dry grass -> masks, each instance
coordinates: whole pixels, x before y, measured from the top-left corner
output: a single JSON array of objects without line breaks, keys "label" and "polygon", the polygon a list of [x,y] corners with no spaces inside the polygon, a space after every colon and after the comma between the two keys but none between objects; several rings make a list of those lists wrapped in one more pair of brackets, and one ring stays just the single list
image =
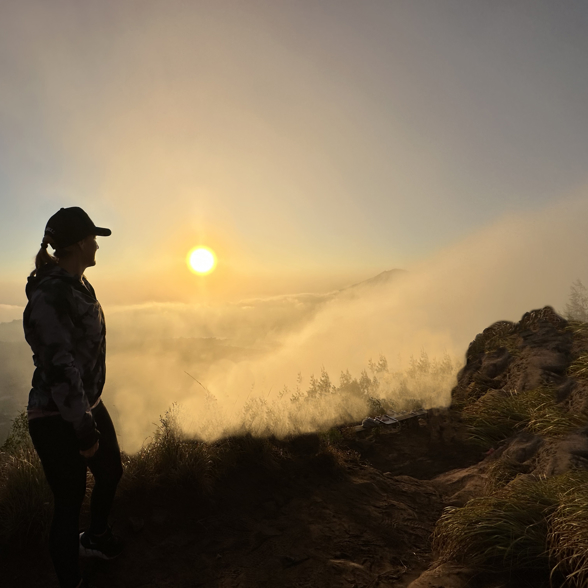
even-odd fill
[{"label": "dry grass", "polygon": [[[562,536],[553,533],[554,521],[562,520],[562,509],[567,503],[566,497],[573,495],[578,483],[578,473],[570,473],[542,480],[529,476],[522,476],[494,495],[471,500],[465,507],[447,509],[438,522],[434,535],[434,546],[442,561],[466,561],[484,569],[491,569],[497,566],[505,566],[511,569],[522,569],[548,566],[550,554],[549,544],[558,543]],[[585,484],[588,475],[582,474]],[[555,553],[552,547],[551,554]]]},{"label": "dry grass", "polygon": [[546,577],[557,578],[557,584],[582,588],[588,585],[588,472],[575,471],[545,479],[540,479],[529,476],[521,476],[493,495],[471,500],[464,508],[447,508],[437,524],[433,538],[433,546],[441,562],[456,561],[484,570],[504,569],[512,572],[524,570],[544,570]]},{"label": "dry grass", "polygon": [[474,403],[464,408],[463,417],[472,440],[483,446],[490,447],[495,445],[518,431],[526,430],[545,437],[555,437],[564,435],[588,422],[588,416],[570,414],[555,403],[555,392],[544,386],[538,388],[518,393],[504,393],[500,392],[487,394]]},{"label": "dry grass", "polygon": [[28,423],[25,411],[14,420],[10,435],[0,450],[0,545],[9,541],[24,545],[31,541],[44,540],[48,535],[52,511],[52,494],[46,481],[40,461],[32,445],[28,431]]},{"label": "dry grass", "polygon": [[52,512],[52,494],[47,483],[39,460],[34,450],[27,449],[13,454],[1,454],[0,476],[0,544],[4,544],[10,541],[24,545],[31,541],[44,540],[48,535]]},{"label": "dry grass", "polygon": [[146,442],[140,451],[133,455],[123,454],[124,475],[120,487],[121,493],[131,493],[149,488],[155,488],[171,484],[175,487],[185,488],[192,491],[198,490],[204,493],[208,490],[213,473],[213,451],[210,445],[187,438],[181,431],[177,421],[177,408],[173,405],[160,419],[160,423],[151,439]]},{"label": "dry grass", "polygon": [[565,330],[571,332],[575,338],[583,340],[588,339],[588,323],[586,322],[574,320],[569,320]]},{"label": "dry grass", "polygon": [[588,380],[588,352],[585,352],[572,362],[568,369],[568,375],[578,380]]},{"label": "dry grass", "polygon": [[485,488],[487,493],[490,494],[499,490],[516,478],[521,472],[521,466],[519,463],[507,458],[502,457],[491,462],[484,471],[487,477]]},{"label": "dry grass", "polygon": [[441,561],[459,561],[486,570],[506,568],[512,570],[548,568],[548,551],[546,541],[548,529],[547,518],[558,506],[558,488],[549,480],[538,480],[523,478],[516,481],[494,495],[471,500],[464,508],[447,508],[437,524],[433,539],[433,546]]},{"label": "dry grass", "polygon": [[555,568],[565,575],[564,585],[582,588],[588,585],[588,472],[578,472],[570,476],[570,488],[560,496],[560,504],[551,517],[550,526],[548,537],[549,550],[552,561],[557,562]]}]

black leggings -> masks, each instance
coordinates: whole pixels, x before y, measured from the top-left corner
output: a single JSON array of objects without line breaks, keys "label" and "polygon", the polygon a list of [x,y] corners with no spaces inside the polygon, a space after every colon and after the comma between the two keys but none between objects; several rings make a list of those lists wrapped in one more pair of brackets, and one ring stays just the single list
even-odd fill
[{"label": "black leggings", "polygon": [[81,580],[79,566],[79,516],[86,489],[86,472],[88,466],[96,479],[91,498],[91,520],[90,533],[101,534],[107,529],[107,519],[112,506],[117,486],[122,474],[122,463],[114,426],[106,408],[102,402],[92,412],[100,434],[99,449],[92,458],[85,459],[79,452],[78,442],[72,425],[58,415],[29,420],[29,431],[35,448],[41,461],[46,478],[54,496],[54,513],[50,533],[50,553],[60,584],[61,588],[75,588]]}]

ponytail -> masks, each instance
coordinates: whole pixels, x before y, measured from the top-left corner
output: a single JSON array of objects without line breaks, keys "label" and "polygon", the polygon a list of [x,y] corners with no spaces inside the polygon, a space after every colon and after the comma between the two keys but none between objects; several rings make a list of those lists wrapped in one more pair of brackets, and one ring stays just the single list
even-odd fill
[{"label": "ponytail", "polygon": [[35,269],[31,272],[30,277],[34,277],[38,272],[42,268],[47,265],[57,265],[57,257],[55,257],[48,252],[48,245],[50,244],[54,247],[53,241],[50,237],[46,235],[43,239],[40,249],[35,258]]}]

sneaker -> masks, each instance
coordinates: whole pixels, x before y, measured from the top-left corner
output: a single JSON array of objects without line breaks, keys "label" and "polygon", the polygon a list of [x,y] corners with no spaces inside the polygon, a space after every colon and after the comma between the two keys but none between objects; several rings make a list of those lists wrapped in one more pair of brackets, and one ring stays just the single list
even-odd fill
[{"label": "sneaker", "polygon": [[94,557],[109,560],[116,558],[122,553],[122,544],[119,538],[114,535],[109,527],[105,535],[98,537],[91,535],[89,531],[82,532],[79,537],[79,552],[81,557]]}]

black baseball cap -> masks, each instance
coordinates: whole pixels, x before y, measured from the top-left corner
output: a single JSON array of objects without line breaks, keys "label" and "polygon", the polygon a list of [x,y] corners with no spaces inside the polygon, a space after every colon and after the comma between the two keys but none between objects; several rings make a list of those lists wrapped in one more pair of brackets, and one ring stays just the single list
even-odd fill
[{"label": "black baseball cap", "polygon": [[103,236],[111,236],[111,229],[105,228],[97,227],[83,209],[79,207],[72,207],[68,208],[62,208],[48,220],[45,230],[45,235],[51,237],[55,245],[55,249],[67,247],[82,240],[90,235]]}]

